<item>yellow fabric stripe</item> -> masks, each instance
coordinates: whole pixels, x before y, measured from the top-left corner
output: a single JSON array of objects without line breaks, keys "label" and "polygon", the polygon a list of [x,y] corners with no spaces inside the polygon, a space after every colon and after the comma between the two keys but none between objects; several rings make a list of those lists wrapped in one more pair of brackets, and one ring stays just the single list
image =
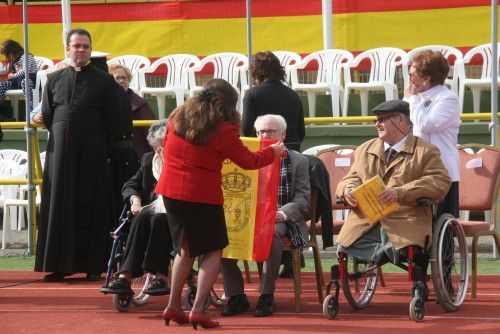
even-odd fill
[{"label": "yellow fabric stripe", "polygon": [[[252,260],[256,211],[259,170],[243,170],[231,161],[226,161],[223,165],[222,174],[222,178],[224,198],[224,207],[227,230],[228,230],[229,245],[223,251],[223,257],[228,258],[248,260]],[[252,151],[257,151],[260,147],[260,140],[255,138],[242,138],[245,145]],[[250,186],[240,187],[245,184]]]},{"label": "yellow fabric stripe", "polygon": [[420,46],[434,44],[440,44],[458,47],[469,47],[487,43],[490,37],[490,8],[488,6],[476,7],[392,12],[380,12],[356,14],[340,14],[334,16],[334,47],[353,51],[385,46],[392,46],[404,49],[410,49]]},{"label": "yellow fabric stripe", "polygon": [[[490,6],[477,7],[391,12],[377,12],[334,15],[333,24],[334,47],[354,51],[359,51],[375,47],[390,46],[409,49],[419,46],[433,44],[442,44],[460,47],[470,47],[489,42],[490,36]],[[140,54],[151,58],[155,58],[174,53],[187,53],[203,56],[213,53],[231,51],[247,54],[246,39],[246,23],[244,17],[235,19],[212,19],[159,21],[78,23],[73,25],[84,27],[90,31],[93,36],[94,50],[110,52],[110,57],[126,54]],[[253,51],[266,50],[288,50],[306,54],[322,48],[322,24],[320,15],[304,16],[274,17],[253,18],[252,23]],[[62,24],[29,24],[30,50],[33,54],[58,59],[63,58],[62,35]],[[0,36],[22,41],[22,25],[2,24],[0,28]]]}]

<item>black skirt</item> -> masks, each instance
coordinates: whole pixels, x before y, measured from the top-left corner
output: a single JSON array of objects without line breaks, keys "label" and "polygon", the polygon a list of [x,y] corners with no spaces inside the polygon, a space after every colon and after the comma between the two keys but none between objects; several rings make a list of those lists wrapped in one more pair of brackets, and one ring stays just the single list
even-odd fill
[{"label": "black skirt", "polygon": [[223,208],[223,205],[218,205],[190,202],[163,197],[164,203],[167,214],[168,222],[174,250],[179,254],[181,249],[183,235],[185,234],[189,247],[190,256],[194,257],[214,251],[223,249],[229,244],[228,239]]}]

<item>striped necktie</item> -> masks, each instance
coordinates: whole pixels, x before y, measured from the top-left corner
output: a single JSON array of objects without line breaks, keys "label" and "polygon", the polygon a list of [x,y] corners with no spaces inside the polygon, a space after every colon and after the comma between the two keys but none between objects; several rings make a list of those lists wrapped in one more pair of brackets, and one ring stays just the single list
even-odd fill
[{"label": "striped necktie", "polygon": [[396,150],[391,147],[385,151],[386,159],[386,163],[387,165],[390,164],[398,152]]}]

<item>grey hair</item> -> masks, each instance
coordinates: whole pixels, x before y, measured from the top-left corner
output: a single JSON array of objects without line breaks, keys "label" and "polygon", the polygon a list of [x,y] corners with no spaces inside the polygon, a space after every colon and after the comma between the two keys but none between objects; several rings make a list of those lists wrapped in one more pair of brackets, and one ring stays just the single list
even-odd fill
[{"label": "grey hair", "polygon": [[259,125],[267,120],[274,120],[280,127],[281,128],[277,130],[286,130],[287,126],[286,120],[280,115],[274,114],[265,114],[267,115],[262,115],[257,117],[254,123],[254,128],[257,129],[258,125]]},{"label": "grey hair", "polygon": [[165,119],[166,120],[161,120],[152,124],[149,129],[147,137],[147,140],[150,146],[154,147],[152,148],[157,148],[162,146],[166,133],[167,124],[167,120]]}]

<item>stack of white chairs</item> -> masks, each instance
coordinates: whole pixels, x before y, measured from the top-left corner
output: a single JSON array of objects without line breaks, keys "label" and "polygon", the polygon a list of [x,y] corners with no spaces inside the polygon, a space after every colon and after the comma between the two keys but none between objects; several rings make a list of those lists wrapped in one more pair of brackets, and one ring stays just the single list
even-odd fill
[{"label": "stack of white chairs", "polygon": [[[291,77],[292,87],[294,90],[307,92],[308,99],[309,113],[309,117],[315,117],[316,113],[316,94],[322,92],[327,93],[331,95],[332,115],[338,117],[340,113],[340,94],[344,90],[341,83],[341,75],[342,71],[353,59],[353,55],[348,51],[337,49],[327,49],[311,53],[305,57],[291,69]],[[318,67],[316,82],[311,84],[299,82],[297,70],[306,68],[311,62],[316,62]],[[347,114],[346,109],[343,114]],[[346,105],[341,107],[345,109]]]},{"label": "stack of white chairs", "polygon": [[[473,48],[464,54],[463,62],[460,67],[459,72],[459,98],[461,111],[463,112],[463,106],[466,86],[470,88],[472,92],[473,102],[473,109],[474,113],[478,113],[480,108],[481,90],[490,90],[492,80],[497,80],[500,84],[500,78],[499,74],[500,68],[499,63],[500,55],[497,53],[497,59],[493,59],[491,44],[483,44]],[[467,76],[464,65],[472,62],[473,58],[480,58],[482,62],[481,69],[481,74],[479,78],[471,78]],[[495,61],[497,65],[497,73],[493,73],[493,69],[492,66]],[[497,49],[500,49],[500,43],[498,43]]]},{"label": "stack of white chairs", "polygon": [[301,62],[302,59],[300,55],[294,52],[290,51],[272,51],[274,55],[278,58],[285,71],[285,81],[284,83],[289,86],[291,86],[291,72],[294,67]]},{"label": "stack of white chairs", "polygon": [[[345,70],[344,77],[345,82],[344,91],[344,99],[342,112],[343,116],[347,116],[349,97],[350,90],[355,90],[359,91],[361,102],[361,112],[364,117],[368,114],[368,93],[374,91],[381,91],[385,92],[385,101],[398,99],[398,88],[395,79],[397,66],[401,66],[407,54],[404,50],[396,48],[375,48],[363,52],[357,55]],[[355,81],[352,80],[350,70],[357,67],[363,62],[369,60],[370,64],[370,74],[367,82]]]},{"label": "stack of white chairs", "polygon": [[[183,105],[186,97],[190,96],[189,83],[189,69],[199,63],[199,58],[193,55],[187,54],[175,54],[159,58],[148,67],[142,69],[139,74],[140,76],[140,90],[142,94],[149,94],[155,96],[157,100],[159,119],[165,119],[165,98],[167,95],[171,95],[175,96],[177,106]],[[166,75],[165,80],[165,85],[162,87],[151,87],[147,86],[144,74],[153,73],[163,66],[165,66]]]},{"label": "stack of white chairs", "polygon": [[223,79],[230,83],[234,87],[237,92],[239,97],[238,108],[241,113],[242,111],[242,96],[240,88],[248,87],[248,80],[246,75],[239,75],[248,71],[248,56],[239,53],[229,52],[225,52],[223,53],[219,53],[208,55],[200,60],[197,65],[193,66],[189,71],[190,91],[192,96],[193,95],[202,89],[202,85],[198,85],[196,81],[196,75],[203,70],[204,70],[207,65],[211,65],[213,68],[212,78],[217,79]]}]

